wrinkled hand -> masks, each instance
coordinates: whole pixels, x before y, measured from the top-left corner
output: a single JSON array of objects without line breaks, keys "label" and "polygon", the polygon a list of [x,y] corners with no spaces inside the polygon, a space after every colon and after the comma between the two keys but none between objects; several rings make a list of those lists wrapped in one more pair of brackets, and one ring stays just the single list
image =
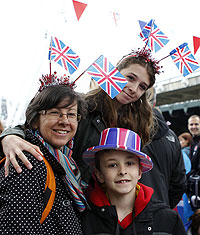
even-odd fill
[{"label": "wrinkled hand", "polygon": [[23,162],[28,169],[32,169],[32,165],[28,160],[22,151],[24,150],[30,153],[37,159],[40,161],[42,160],[42,155],[43,155],[38,146],[32,144],[26,141],[18,136],[14,135],[8,135],[4,137],[1,142],[2,143],[3,151],[6,157],[5,168],[5,176],[8,176],[9,172],[9,167],[10,161],[18,173],[20,173],[23,171],[22,170],[18,163],[16,159],[16,154],[20,160]]}]

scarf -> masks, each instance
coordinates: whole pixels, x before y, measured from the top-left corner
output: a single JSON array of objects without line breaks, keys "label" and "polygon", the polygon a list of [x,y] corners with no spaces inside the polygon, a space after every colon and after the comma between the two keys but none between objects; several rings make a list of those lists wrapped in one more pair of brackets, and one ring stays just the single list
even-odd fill
[{"label": "scarf", "polygon": [[77,208],[80,212],[84,211],[86,209],[86,205],[87,203],[85,197],[81,188],[81,176],[80,171],[78,167],[72,157],[72,150],[64,146],[62,150],[54,148],[43,139],[40,134],[38,130],[33,133],[42,143],[56,159],[59,164],[64,168],[66,174],[64,178],[64,181],[67,186],[68,187],[74,201]]}]

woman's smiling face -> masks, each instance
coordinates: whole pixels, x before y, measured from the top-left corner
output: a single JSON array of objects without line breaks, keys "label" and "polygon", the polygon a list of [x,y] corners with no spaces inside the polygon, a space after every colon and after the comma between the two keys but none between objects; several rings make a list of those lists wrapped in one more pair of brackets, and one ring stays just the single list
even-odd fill
[{"label": "woman's smiling face", "polygon": [[135,102],[144,94],[149,87],[150,83],[150,79],[146,69],[142,66],[138,64],[131,64],[131,65],[124,69],[123,69],[120,71],[123,76],[126,77],[126,78],[128,82],[124,88],[121,93],[119,93],[116,97],[117,101],[122,104],[126,104],[130,103]]},{"label": "woman's smiling face", "polygon": [[[56,148],[60,149],[62,147],[73,138],[76,132],[78,124],[78,121],[72,122],[69,121],[66,115],[61,116],[63,117],[53,119],[50,117],[48,117],[48,114],[42,115],[44,114],[40,114],[39,121],[39,129],[40,133],[45,140],[47,142]],[[67,114],[72,113],[77,115],[77,111],[78,107],[76,101],[69,106],[65,108],[56,108],[56,107],[49,110],[47,111],[59,112],[63,114]],[[58,105],[62,107],[62,102]],[[65,101],[62,101],[66,103],[66,99]]]}]

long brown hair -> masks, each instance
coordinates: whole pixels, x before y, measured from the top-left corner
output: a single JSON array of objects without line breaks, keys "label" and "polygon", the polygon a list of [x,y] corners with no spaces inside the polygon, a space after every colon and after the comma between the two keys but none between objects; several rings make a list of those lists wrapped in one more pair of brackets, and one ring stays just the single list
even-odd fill
[{"label": "long brown hair", "polygon": [[117,100],[115,99],[112,100],[101,88],[99,88],[89,92],[86,97],[86,100],[88,104],[89,110],[87,111],[91,112],[97,109],[104,111],[102,115],[106,126],[106,128],[111,127],[119,127],[128,129],[132,130],[140,135],[142,143],[142,146],[146,145],[150,141],[152,136],[154,132],[154,123],[152,109],[150,104],[146,98],[146,94],[143,94],[139,100],[133,103],[128,104],[124,105],[119,109],[117,111]]},{"label": "long brown hair", "polygon": [[[117,101],[114,97],[113,101],[100,87],[89,92],[86,96],[86,100],[89,108],[89,113],[97,109],[102,110],[103,113],[102,116],[106,126],[106,128],[111,127],[120,127],[132,130],[140,135],[142,143],[142,147],[148,143],[149,143],[152,137],[155,132],[155,124],[156,122],[153,115],[152,108],[151,104],[149,102],[146,97],[146,92],[140,98],[140,99],[135,102],[123,105],[118,109]],[[116,66],[119,71],[130,66],[132,64],[138,64],[145,68],[149,76],[150,82],[149,88],[153,86],[155,82],[155,73],[157,73],[155,70],[154,63],[152,60],[148,60],[144,57],[140,55],[141,56],[129,56],[121,60]]]}]

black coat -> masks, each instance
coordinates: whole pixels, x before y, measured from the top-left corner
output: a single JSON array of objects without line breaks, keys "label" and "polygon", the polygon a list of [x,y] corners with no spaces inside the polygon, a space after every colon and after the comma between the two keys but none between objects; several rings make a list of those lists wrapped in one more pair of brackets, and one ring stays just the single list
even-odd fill
[{"label": "black coat", "polygon": [[168,207],[165,203],[159,202],[155,202],[151,200],[150,201],[143,211],[133,220],[132,224],[127,227],[126,229],[122,229],[118,223],[118,219],[116,211],[115,206],[108,206],[98,207],[93,204],[90,204],[92,210],[84,212],[82,216],[82,225],[83,231],[85,235],[95,235],[93,234],[100,235],[112,235],[150,235],[154,234],[159,235],[186,235],[185,229],[179,216],[176,212]]},{"label": "black coat", "polygon": [[197,171],[200,170],[200,135],[198,136],[193,137],[190,149],[190,156],[192,167],[191,166],[191,171],[193,170]]},{"label": "black coat", "polygon": [[82,155],[84,151],[88,148],[93,146],[97,146],[99,143],[100,135],[103,130],[106,129],[106,125],[103,121],[102,116],[100,111],[94,111],[89,113],[86,119],[82,120],[79,124],[77,132],[74,139],[73,155],[72,156],[73,158],[76,162],[81,172],[82,179],[88,183],[91,176],[91,169],[86,162],[82,159]]},{"label": "black coat", "polygon": [[186,181],[185,168],[180,145],[179,141],[176,135],[173,131],[169,129],[162,115],[158,110],[154,109],[154,111],[157,117],[159,128],[151,143],[142,150],[150,156],[152,160],[154,165],[152,170],[142,175],[140,182],[154,189],[154,199],[158,199],[163,201],[167,204],[172,208],[176,206],[181,199],[183,194],[186,190]]}]

